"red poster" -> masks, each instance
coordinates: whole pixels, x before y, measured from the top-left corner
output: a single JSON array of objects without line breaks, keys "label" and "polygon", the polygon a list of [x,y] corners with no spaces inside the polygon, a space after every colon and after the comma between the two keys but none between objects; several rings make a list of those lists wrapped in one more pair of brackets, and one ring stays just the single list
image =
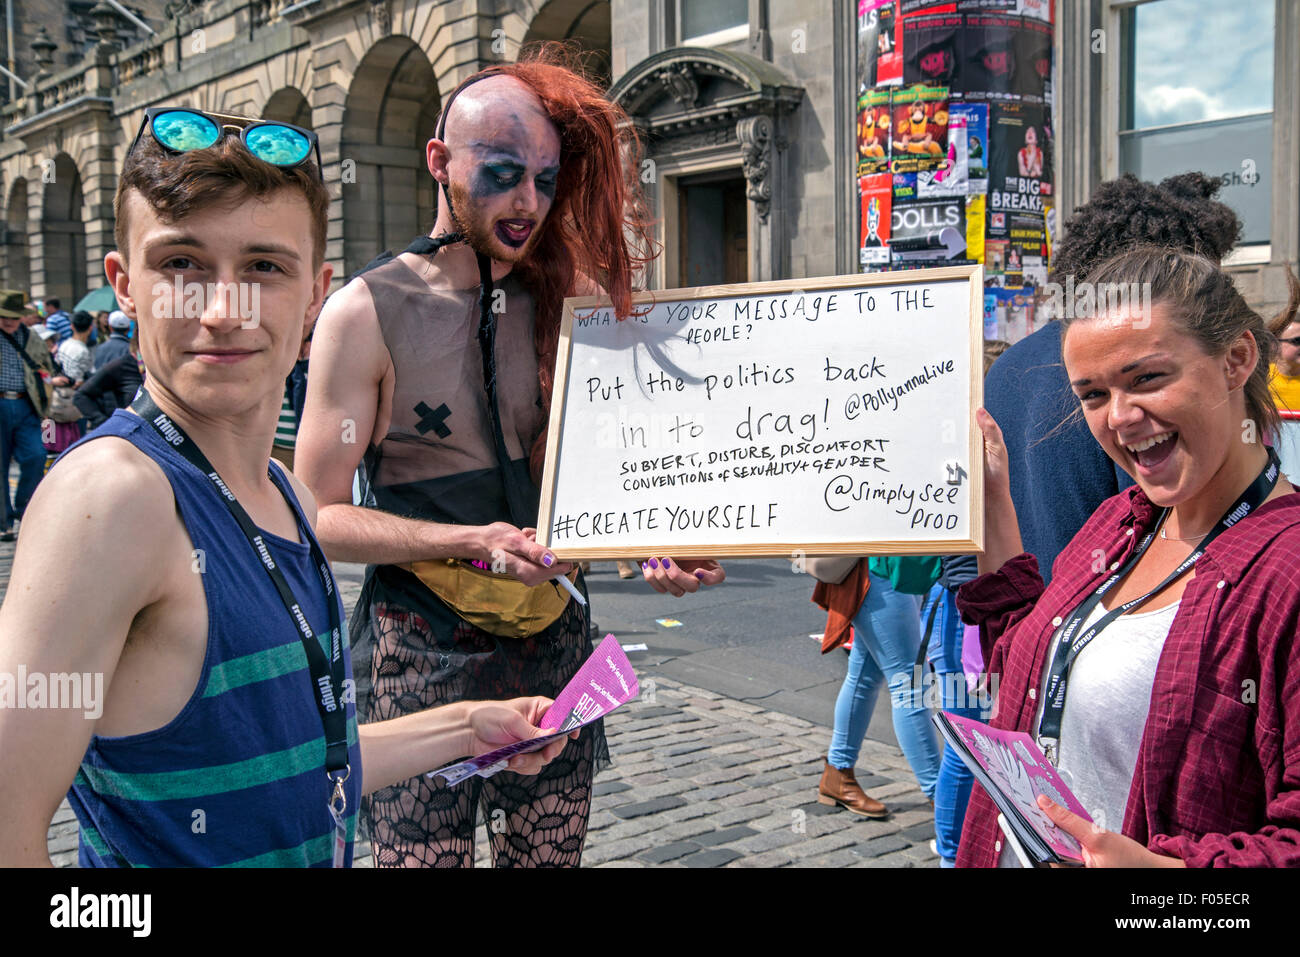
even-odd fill
[{"label": "red poster", "polygon": [[886,172],[859,177],[859,185],[861,204],[860,267],[863,272],[890,267],[890,240],[892,192],[892,175]]}]

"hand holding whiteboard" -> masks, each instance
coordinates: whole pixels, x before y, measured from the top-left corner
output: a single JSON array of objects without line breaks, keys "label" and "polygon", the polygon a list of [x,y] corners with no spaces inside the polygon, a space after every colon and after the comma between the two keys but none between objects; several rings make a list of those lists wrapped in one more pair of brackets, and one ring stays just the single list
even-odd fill
[{"label": "hand holding whiteboard", "polygon": [[565,300],[537,538],[564,560],[673,554],[707,557],[779,557],[838,554],[934,554],[981,551],[983,543],[981,439],[972,414],[982,402],[982,268],[970,266],[640,293],[635,298],[638,313],[620,322],[603,296]]}]

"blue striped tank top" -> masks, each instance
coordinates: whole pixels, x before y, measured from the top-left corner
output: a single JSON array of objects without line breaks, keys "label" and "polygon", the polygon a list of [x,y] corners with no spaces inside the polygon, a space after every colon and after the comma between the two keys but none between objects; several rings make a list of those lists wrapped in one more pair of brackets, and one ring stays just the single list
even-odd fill
[{"label": "blue striped tank top", "polygon": [[[93,736],[68,796],[80,824],[79,862],[83,866],[331,866],[333,826],[326,804],[331,789],[325,774],[325,736],[301,639],[262,563],[208,479],[135,415],[120,409],[82,442],[111,434],[129,441],[161,466],[172,487],[178,513],[192,541],[196,574],[201,572],[208,612],[208,637],[202,671],[193,694],[175,718],[157,730],[121,737]],[[325,651],[330,655],[328,601],[342,602],[325,596],[307,544],[263,533]],[[346,784],[348,842],[345,862],[350,866],[362,776],[354,705],[347,691],[355,686],[344,638],[350,776]],[[277,467],[270,472],[305,528],[307,524],[289,482]]]}]

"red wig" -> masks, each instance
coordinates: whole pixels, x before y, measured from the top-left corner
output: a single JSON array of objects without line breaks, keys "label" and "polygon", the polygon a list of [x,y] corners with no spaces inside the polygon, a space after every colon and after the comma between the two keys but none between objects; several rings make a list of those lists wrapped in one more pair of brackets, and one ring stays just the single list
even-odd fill
[{"label": "red wig", "polygon": [[[552,207],[540,229],[533,253],[514,270],[533,295],[535,307],[535,341],[543,408],[549,418],[557,355],[563,298],[587,291],[580,287],[597,282],[611,298],[616,316],[621,320],[632,312],[631,295],[657,251],[639,177],[642,144],[624,112],[574,67],[576,55],[562,43],[546,43],[529,49],[517,63],[493,66],[466,80],[460,87],[488,75],[508,75],[524,83],[536,94],[560,136],[560,168]],[[548,431],[544,428],[530,452],[530,472],[540,485]]]}]

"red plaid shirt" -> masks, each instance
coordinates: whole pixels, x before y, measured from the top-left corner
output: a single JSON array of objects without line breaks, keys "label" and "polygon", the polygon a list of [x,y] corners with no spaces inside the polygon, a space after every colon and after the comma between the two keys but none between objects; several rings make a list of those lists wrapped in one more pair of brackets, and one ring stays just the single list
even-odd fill
[{"label": "red plaid shirt", "polygon": [[[1300,492],[1275,499],[1215,539],[1194,568],[1160,656],[1121,832],[1157,853],[1179,857],[1189,866],[1300,866],[1300,570]],[[965,621],[980,625],[989,674],[1001,674],[992,727],[1034,733],[1045,657],[1060,623],[1117,564],[1122,565],[1154,522],[1158,511],[1136,486],[1105,501],[1055,562],[1052,583],[1045,591],[1034,557],[1025,553],[962,587],[956,597]],[[1002,843],[996,807],[980,787],[972,790],[957,861],[959,866],[996,866]]]}]

